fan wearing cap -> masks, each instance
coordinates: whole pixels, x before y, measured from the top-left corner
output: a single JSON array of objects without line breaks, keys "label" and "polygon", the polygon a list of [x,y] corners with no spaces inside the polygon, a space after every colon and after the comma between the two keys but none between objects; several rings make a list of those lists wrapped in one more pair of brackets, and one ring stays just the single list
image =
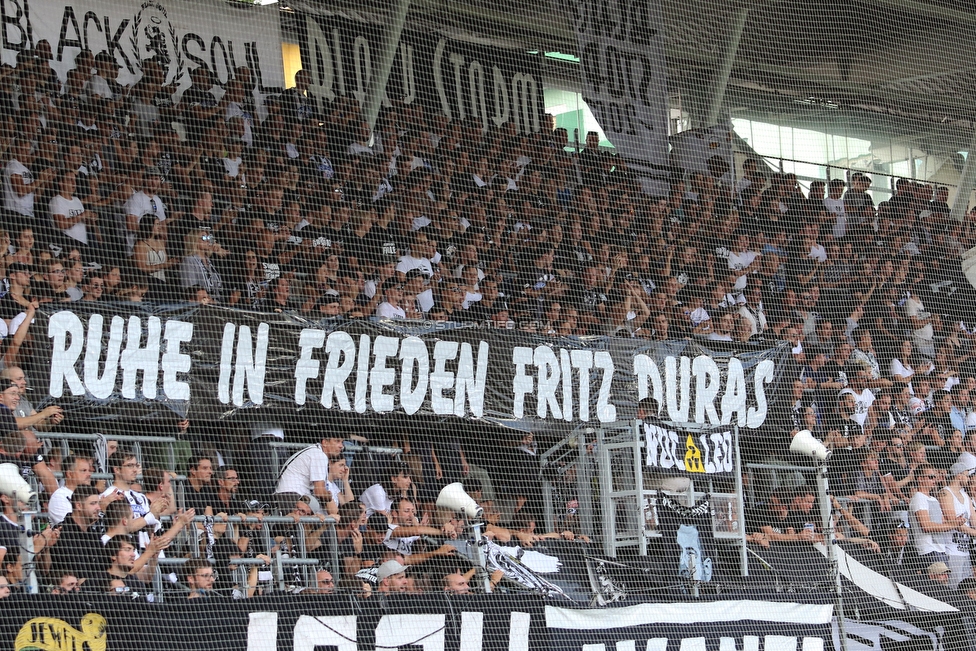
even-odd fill
[{"label": "fan wearing cap", "polygon": [[950,591],[950,583],[951,571],[947,564],[941,561],[937,561],[927,566],[926,571],[926,576],[928,580],[919,586],[923,592],[932,597],[945,601],[950,600],[952,595]]},{"label": "fan wearing cap", "polygon": [[408,585],[405,566],[395,560],[389,560],[380,565],[377,571],[377,591],[381,593],[399,593],[406,592]]},{"label": "fan wearing cap", "polygon": [[383,285],[383,292],[384,300],[376,307],[375,316],[387,319],[406,319],[406,314],[405,309],[399,305],[403,297],[403,284],[398,280],[394,278],[389,278]]},{"label": "fan wearing cap", "polygon": [[910,583],[925,564],[918,555],[914,546],[909,543],[910,531],[907,513],[903,514],[893,515],[890,523],[884,529],[885,535],[882,541],[882,550],[879,558],[878,569],[892,579],[901,583]]},{"label": "fan wearing cap", "polygon": [[126,217],[125,223],[126,254],[131,256],[139,228],[140,219],[146,215],[153,215],[158,221],[166,221],[166,206],[158,194],[162,181],[162,174],[159,168],[155,166],[148,166],[143,170],[138,183],[139,190],[134,192],[125,203],[124,210]]},{"label": "fan wearing cap", "polygon": [[976,466],[967,460],[959,460],[950,467],[947,484],[938,494],[938,498],[942,513],[955,516],[961,522],[954,529],[938,534],[948,558],[947,564],[951,572],[948,585],[954,590],[962,580],[973,576],[972,565],[970,559],[970,549],[971,539],[976,533],[973,525],[976,521],[976,509],[969,492]]},{"label": "fan wearing cap", "polygon": [[319,443],[308,447],[289,458],[281,471],[275,495],[282,507],[290,511],[298,499],[304,496],[309,498],[309,505],[315,514],[325,513],[338,518],[338,506],[334,501],[327,486],[329,469],[329,458],[337,458],[343,452],[344,440],[341,436],[333,434],[325,434]]},{"label": "fan wearing cap", "polygon": [[120,67],[112,53],[105,51],[97,53],[94,59],[96,72],[89,81],[88,88],[89,94],[108,100],[121,99],[124,90],[117,80]]},{"label": "fan wearing cap", "polygon": [[21,314],[32,306],[36,309],[38,305],[37,301],[27,296],[32,277],[32,270],[30,266],[22,262],[12,262],[7,267],[7,278],[9,286],[9,291],[0,298],[0,318],[6,321],[9,329],[13,332],[15,328],[13,321]]}]

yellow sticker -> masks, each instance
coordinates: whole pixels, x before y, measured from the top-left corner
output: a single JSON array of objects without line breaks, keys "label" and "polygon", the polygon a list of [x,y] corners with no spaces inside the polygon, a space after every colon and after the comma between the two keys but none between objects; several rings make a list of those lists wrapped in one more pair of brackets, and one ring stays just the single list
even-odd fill
[{"label": "yellow sticker", "polygon": [[87,613],[81,620],[81,630],[76,629],[63,620],[52,618],[34,618],[24,624],[17,635],[15,643],[15,651],[74,651],[85,648],[95,651],[105,651],[107,646],[107,621],[101,614]]},{"label": "yellow sticker", "polygon": [[700,450],[695,444],[691,435],[688,435],[686,442],[686,452],[684,460],[685,470],[691,473],[704,473],[705,469],[702,460],[702,455]]}]

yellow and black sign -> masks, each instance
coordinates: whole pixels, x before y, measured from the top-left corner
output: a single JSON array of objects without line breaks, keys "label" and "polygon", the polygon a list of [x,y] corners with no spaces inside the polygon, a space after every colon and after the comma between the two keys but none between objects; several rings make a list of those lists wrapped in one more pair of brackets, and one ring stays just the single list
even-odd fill
[{"label": "yellow and black sign", "polygon": [[107,646],[107,621],[101,614],[87,613],[81,620],[81,629],[76,629],[63,620],[43,617],[32,619],[22,626],[15,640],[15,651],[78,651],[85,649],[92,651],[105,651]]},{"label": "yellow and black sign", "polygon": [[702,454],[700,449],[695,444],[691,435],[687,435],[686,450],[684,461],[685,471],[691,473],[704,473],[705,469],[702,460]]}]

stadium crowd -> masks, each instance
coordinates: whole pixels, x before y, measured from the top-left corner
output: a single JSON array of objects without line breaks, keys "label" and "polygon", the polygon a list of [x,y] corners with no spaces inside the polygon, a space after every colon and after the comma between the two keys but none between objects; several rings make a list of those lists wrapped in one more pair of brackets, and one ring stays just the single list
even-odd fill
[{"label": "stadium crowd", "polygon": [[[341,567],[321,571],[316,590],[344,582],[357,590],[466,590],[472,574],[451,559],[457,523],[433,507],[437,489],[450,479],[463,480],[486,507],[491,538],[531,545],[540,539],[537,448],[530,435],[520,442],[512,479],[501,480],[469,464],[460,441],[440,442],[419,477],[403,464],[384,469],[379,482],[354,495],[340,439],[326,439],[293,458],[275,489],[242,507],[236,497],[239,472],[208,451],[188,458],[186,504],[176,504],[170,474],[119,448],[101,470],[115,478],[94,488],[92,460],[83,452],[63,460],[42,455],[44,430],[59,426],[65,415],[55,405],[36,412],[26,398],[32,316],[47,303],[128,301],[210,303],[263,312],[296,312],[323,323],[368,318],[470,322],[562,336],[603,335],[793,346],[792,400],[776,416],[779,437],[807,428],[835,451],[831,465],[836,494],[906,518],[870,529],[851,512],[862,544],[879,554],[892,552],[886,537],[910,529],[921,566],[946,563],[954,586],[972,575],[967,552],[975,514],[966,490],[975,467],[976,365],[972,292],[958,270],[961,254],[976,244],[976,216],[950,221],[946,189],[900,178],[891,198],[875,206],[866,174],[814,182],[804,191],[793,174],[772,174],[759,160],[749,159],[734,186],[700,173],[674,174],[667,196],[643,195],[638,179],[590,133],[583,148],[571,148],[565,128],[518,134],[510,122],[484,133],[474,122],[451,121],[416,104],[383,109],[372,135],[355,102],[340,97],[321,113],[308,95],[309,73],[298,71],[295,87],[256,106],[253,77],[245,66],[220,88],[204,67],[191,70],[192,85],[177,97],[157,61],[143,60],[141,80],[122,88],[112,55],[82,51],[62,85],[50,66],[51,47],[43,41],[0,70],[0,155],[4,160],[0,310],[3,358],[0,454],[35,474],[53,524],[33,537],[42,579],[59,591],[89,588],[145,591],[160,553],[193,528],[214,564],[194,559],[184,569],[191,597],[234,586],[226,565],[231,557],[264,558],[292,544],[293,528],[278,525],[269,550],[247,531],[269,512],[338,518]],[[804,519],[812,496],[778,491],[751,514],[750,540],[758,546],[810,542],[822,534]],[[10,584],[24,576],[14,530],[18,503],[4,494],[0,563]],[[491,480],[517,498],[502,527]],[[251,517],[251,525],[199,524],[194,514]],[[240,594],[258,589],[256,564]],[[544,536],[575,537],[568,524]],[[320,533],[309,537],[309,549],[324,549]],[[434,572],[403,571],[432,563]]]}]

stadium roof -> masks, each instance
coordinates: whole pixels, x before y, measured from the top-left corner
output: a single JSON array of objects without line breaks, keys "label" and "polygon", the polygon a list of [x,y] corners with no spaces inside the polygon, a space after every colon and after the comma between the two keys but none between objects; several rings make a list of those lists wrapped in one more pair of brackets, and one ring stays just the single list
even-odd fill
[{"label": "stadium roof", "polygon": [[[976,0],[775,0],[744,3],[715,0],[663,0],[671,91],[685,94],[708,83],[725,54],[739,11],[748,10],[730,76],[725,105],[737,116],[869,138],[877,135],[900,140],[934,154],[969,149],[976,117],[973,88],[976,75]],[[462,38],[543,52],[555,51],[576,54],[576,41],[569,10],[560,21],[554,2],[534,0],[412,0],[408,22]],[[304,6],[356,14],[381,22],[389,4],[345,0],[323,3],[311,0]],[[573,75],[553,64],[556,74]]]}]

